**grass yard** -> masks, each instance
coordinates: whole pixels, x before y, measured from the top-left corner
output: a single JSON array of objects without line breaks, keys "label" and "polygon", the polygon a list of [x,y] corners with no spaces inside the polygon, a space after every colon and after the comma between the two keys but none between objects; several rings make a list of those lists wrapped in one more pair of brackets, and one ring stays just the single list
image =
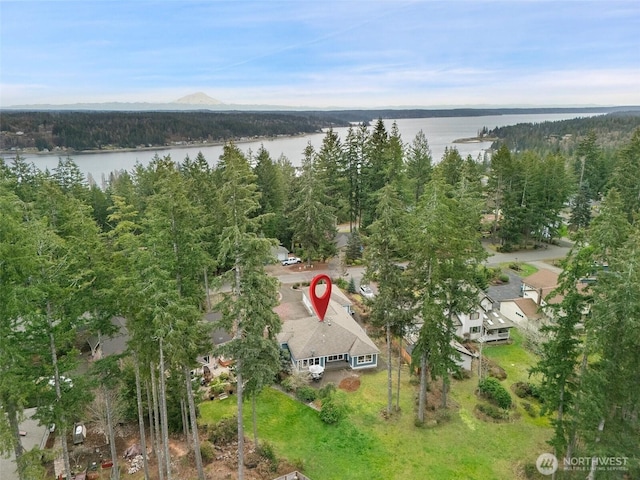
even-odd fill
[{"label": "grass yard", "polygon": [[[521,277],[526,277],[531,275],[539,270],[536,266],[528,263],[517,262],[518,269],[519,270],[513,270]],[[516,262],[509,262],[500,264],[501,269],[511,269],[511,266],[515,264]]]},{"label": "grass yard", "polygon": [[[461,381],[453,380],[450,398],[458,407],[447,410],[451,420],[431,428],[414,426],[417,387],[411,385],[405,367],[401,393],[401,413],[386,421],[380,414],[386,404],[386,370],[361,374],[361,387],[348,395],[351,410],[347,419],[336,425],[326,425],[319,419],[318,412],[273,389],[265,389],[258,401],[259,437],[273,445],[278,455],[300,465],[312,480],[424,478],[445,479],[511,480],[517,477],[521,464],[534,462],[539,454],[548,450],[545,441],[551,434],[546,419],[530,418],[519,405],[514,421],[507,423],[487,423],[475,417],[473,411],[478,402],[474,393],[477,377]],[[521,337],[512,344],[485,348],[485,353],[504,367],[508,374],[505,387],[518,380],[527,381],[529,365],[536,359],[520,347]],[[236,412],[235,397],[220,401],[206,402],[200,405],[202,423],[211,423]],[[248,401],[245,410],[246,435],[251,436],[251,409]]]}]

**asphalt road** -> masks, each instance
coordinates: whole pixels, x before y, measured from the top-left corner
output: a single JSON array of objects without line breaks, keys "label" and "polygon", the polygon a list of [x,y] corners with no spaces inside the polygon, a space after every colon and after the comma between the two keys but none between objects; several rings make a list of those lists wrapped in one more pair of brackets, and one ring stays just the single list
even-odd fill
[{"label": "asphalt road", "polygon": [[[508,253],[500,253],[495,251],[487,241],[483,243],[489,255],[485,265],[494,267],[505,263],[516,262],[530,263],[539,268],[545,268],[560,273],[560,269],[552,265],[551,261],[566,257],[571,247],[570,242],[563,242],[559,245],[550,245],[546,248]],[[336,258],[321,268],[306,268],[302,265],[295,265],[284,267],[278,264],[269,267],[270,273],[276,277],[283,284],[289,284],[309,282],[317,275],[323,273],[335,278],[341,276],[348,281],[353,278],[358,288],[365,271],[364,266],[347,267],[345,273],[339,265]],[[512,280],[510,284],[519,286],[521,282]],[[230,289],[223,286],[222,291],[227,291]],[[376,285],[372,285],[374,292]]]},{"label": "asphalt road", "polygon": [[531,263],[540,268],[545,268],[553,270],[560,270],[547,263],[549,261],[563,258],[567,256],[571,248],[570,242],[562,242],[560,246],[554,245],[550,245],[545,248],[507,253],[502,253],[496,252],[487,241],[484,243],[485,249],[490,255],[486,262],[488,266],[496,266],[505,263],[516,262]]}]

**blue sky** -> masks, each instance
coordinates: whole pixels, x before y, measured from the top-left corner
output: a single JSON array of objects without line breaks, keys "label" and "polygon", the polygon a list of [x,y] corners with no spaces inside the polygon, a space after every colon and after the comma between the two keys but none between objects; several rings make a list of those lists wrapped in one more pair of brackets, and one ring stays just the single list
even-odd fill
[{"label": "blue sky", "polygon": [[191,1],[12,1],[0,0],[0,107],[21,104],[99,102],[169,102],[199,90],[225,103],[320,107],[449,106],[509,105],[640,105],[640,1],[417,1],[333,0]]}]

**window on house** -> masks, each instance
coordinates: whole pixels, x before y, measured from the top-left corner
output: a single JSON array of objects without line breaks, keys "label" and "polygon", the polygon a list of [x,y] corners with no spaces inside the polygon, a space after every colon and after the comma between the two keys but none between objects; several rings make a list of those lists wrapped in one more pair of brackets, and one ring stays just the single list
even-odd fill
[{"label": "window on house", "polygon": [[477,312],[473,312],[470,314],[470,318],[471,320],[475,320],[479,319],[479,312],[475,311]]},{"label": "window on house", "polygon": [[357,357],[357,364],[361,364],[372,363],[373,361],[373,355],[365,355]]},{"label": "window on house", "polygon": [[204,364],[209,364],[210,362],[210,356],[206,355],[208,356],[204,356],[203,359]]},{"label": "window on house", "polygon": [[480,333],[481,329],[481,327],[479,326],[475,326],[470,328],[470,333],[474,334],[475,333]]},{"label": "window on house", "polygon": [[330,361],[335,361],[342,360],[344,356],[343,354],[338,354],[340,355],[331,355],[327,357],[327,360]]}]

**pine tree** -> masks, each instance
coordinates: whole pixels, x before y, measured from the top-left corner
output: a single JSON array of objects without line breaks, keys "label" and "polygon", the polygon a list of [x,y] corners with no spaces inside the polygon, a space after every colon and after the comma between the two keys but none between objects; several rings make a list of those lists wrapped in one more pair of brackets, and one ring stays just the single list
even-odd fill
[{"label": "pine tree", "polygon": [[558,288],[549,295],[553,296],[560,295],[562,299],[560,303],[550,305],[554,312],[554,321],[540,329],[546,338],[541,347],[540,359],[530,371],[530,375],[541,375],[540,394],[544,404],[540,414],[555,415],[552,421],[555,433],[549,442],[557,458],[570,457],[572,446],[575,440],[576,396],[580,386],[580,356],[585,354],[585,349],[580,337],[580,326],[584,323],[585,313],[589,311],[591,303],[591,292],[587,285],[579,283],[593,271],[593,249],[579,239],[563,263],[563,271],[560,276]]},{"label": "pine tree", "polygon": [[[73,343],[79,330],[86,324],[85,312],[96,275],[95,265],[91,260],[99,246],[98,228],[85,205],[64,192],[52,182],[45,182],[36,200],[33,213],[28,219],[28,226],[37,245],[36,264],[31,280],[27,311],[32,312],[24,326],[26,334],[32,337],[32,347],[40,350],[43,361],[35,373],[39,378],[52,379],[53,389],[47,381],[39,383],[44,403],[38,408],[36,416],[44,424],[56,424],[62,433],[71,427],[76,414],[91,397],[82,377],[70,374],[76,369],[78,361]],[[62,446],[65,470],[69,476],[71,471],[66,436],[63,436]]]},{"label": "pine tree", "polygon": [[[493,213],[493,221],[492,232],[493,242],[496,244],[498,229],[503,227],[500,217],[502,216],[506,200],[510,198],[509,194],[512,188],[513,176],[515,172],[512,156],[507,146],[504,143],[491,157],[490,169],[487,189],[489,198],[488,202],[492,209]],[[504,241],[505,237],[501,233],[501,237]],[[507,235],[511,236],[511,232]]]},{"label": "pine tree", "polygon": [[323,259],[329,258],[336,254],[335,236],[337,231],[334,210],[326,193],[326,185],[317,177],[316,164],[316,156],[312,146],[308,145],[305,150],[305,156],[302,167],[302,173],[298,179],[296,195],[296,205],[290,215],[293,227],[293,240],[302,246],[307,263],[310,265],[313,258],[319,257]]},{"label": "pine tree", "polygon": [[363,243],[359,233],[358,229],[353,229],[349,237],[345,254],[347,264],[353,263],[355,261],[362,258]]},{"label": "pine tree", "polygon": [[434,175],[438,175],[444,182],[453,187],[461,181],[464,161],[456,147],[448,148],[446,146],[442,159],[434,168]]},{"label": "pine tree", "polygon": [[476,199],[458,195],[445,182],[435,179],[428,184],[417,211],[413,215],[410,232],[408,236],[413,258],[408,269],[412,273],[419,311],[420,328],[412,359],[414,366],[420,368],[420,382],[418,420],[424,421],[424,410],[426,403],[427,377],[443,379],[443,404],[446,405],[446,391],[449,373],[456,370],[455,358],[457,354],[451,343],[456,336],[452,318],[454,314],[469,312],[477,300],[478,289],[475,280],[478,265],[486,256],[480,243],[479,232],[480,211]]},{"label": "pine tree", "polygon": [[320,183],[324,185],[325,193],[328,198],[332,199],[333,206],[338,224],[349,220],[349,206],[347,201],[348,195],[348,178],[346,174],[346,165],[345,156],[339,136],[330,128],[326,133],[316,159],[315,164],[316,177]]},{"label": "pine tree", "polygon": [[583,228],[588,228],[591,221],[591,208],[588,196],[588,183],[583,183],[579,188],[571,203],[571,213],[569,221],[569,225],[573,231]]},{"label": "pine tree", "polygon": [[406,159],[406,167],[407,180],[409,185],[410,197],[414,206],[417,205],[426,185],[431,178],[432,170],[432,157],[430,148],[426,136],[421,129],[416,135],[408,151]]},{"label": "pine tree", "polygon": [[350,229],[362,227],[362,214],[364,190],[363,181],[363,170],[365,165],[366,149],[369,133],[365,124],[361,124],[357,129],[350,127],[347,134],[345,142],[346,172],[349,184],[349,192],[348,196]]},{"label": "pine tree", "polygon": [[222,239],[219,264],[231,266],[225,275],[232,285],[231,294],[226,296],[219,305],[222,313],[221,325],[234,335],[234,339],[223,347],[224,353],[235,359],[237,379],[238,431],[238,479],[244,479],[244,422],[243,404],[245,385],[250,395],[255,395],[266,384],[270,372],[275,373],[279,366],[279,355],[275,355],[277,348],[274,339],[280,328],[279,320],[273,309],[277,301],[277,281],[265,273],[264,266],[270,255],[270,248],[276,244],[274,240],[261,237],[261,217],[256,215],[260,205],[255,176],[243,154],[232,144],[227,144],[219,166],[224,183],[220,193],[224,210],[225,226]]},{"label": "pine tree", "polygon": [[2,260],[0,264],[0,413],[0,457],[13,452],[16,458],[18,476],[22,480],[44,476],[44,472],[27,472],[28,466],[19,431],[19,422],[30,391],[33,389],[33,381],[29,372],[31,368],[31,357],[28,346],[30,342],[23,326],[24,319],[33,312],[25,308],[25,301],[29,296],[29,278],[35,270],[34,260],[37,255],[37,246],[33,234],[22,219],[29,214],[27,207],[8,187],[8,180],[0,180],[0,256]]},{"label": "pine tree", "polygon": [[258,152],[256,165],[254,169],[256,180],[260,194],[260,214],[265,215],[269,214],[270,218],[265,218],[263,229],[264,234],[270,238],[278,238],[281,242],[286,241],[284,222],[285,213],[286,193],[283,172],[273,161],[266,149],[262,145]]},{"label": "pine tree", "polygon": [[375,275],[379,280],[378,292],[372,304],[371,319],[374,324],[385,328],[387,347],[388,393],[387,414],[392,415],[392,368],[391,347],[392,333],[401,337],[404,333],[406,325],[412,317],[411,291],[402,276],[402,272],[395,264],[397,258],[401,256],[403,251],[406,228],[405,209],[393,185],[388,183],[378,193],[376,220],[368,227],[367,246],[365,253],[365,261],[367,268],[365,276],[370,278]]},{"label": "pine tree", "polygon": [[640,182],[637,181],[640,176],[640,128],[635,131],[631,141],[620,150],[617,154],[617,162],[609,183],[610,186],[616,188],[619,192],[623,207],[630,222],[640,211]]},{"label": "pine tree", "polygon": [[[637,439],[640,434],[640,422],[638,418],[638,406],[640,402],[640,373],[637,367],[640,363],[640,326],[638,312],[640,308],[640,230],[636,224],[627,241],[611,255],[608,269],[599,273],[594,289],[593,313],[586,323],[587,332],[592,336],[591,356],[593,360],[586,373],[582,388],[579,432],[585,451],[593,457],[611,456],[626,457],[633,460],[629,462],[629,473],[632,478],[640,473],[640,465],[636,462],[640,455],[640,449]],[[591,470],[591,478],[595,478],[595,470]]]}]

